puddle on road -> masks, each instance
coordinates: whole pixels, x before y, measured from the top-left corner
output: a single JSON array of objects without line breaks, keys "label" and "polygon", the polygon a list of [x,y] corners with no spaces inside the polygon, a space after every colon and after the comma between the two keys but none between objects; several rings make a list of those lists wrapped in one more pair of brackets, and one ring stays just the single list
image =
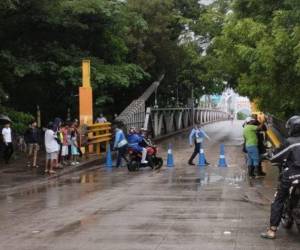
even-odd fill
[{"label": "puddle on road", "polygon": [[170,186],[170,188],[174,188],[188,190],[200,191],[203,187],[219,183],[225,183],[236,188],[240,188],[241,183],[244,183],[246,177],[244,171],[237,171],[227,172],[230,171],[228,168],[224,169],[215,168],[199,169],[191,168],[182,169],[178,170],[175,169],[166,171],[163,175],[164,179],[160,182],[163,184],[166,184]]}]

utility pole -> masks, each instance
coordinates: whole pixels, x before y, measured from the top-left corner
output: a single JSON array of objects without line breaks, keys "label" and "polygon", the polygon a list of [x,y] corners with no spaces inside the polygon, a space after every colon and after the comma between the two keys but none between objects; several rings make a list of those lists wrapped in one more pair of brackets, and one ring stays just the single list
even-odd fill
[{"label": "utility pole", "polygon": [[194,103],[194,89],[192,86],[191,92],[191,96],[188,100],[188,105],[191,110],[191,125],[194,126],[195,124],[195,118],[194,120],[195,116]]}]

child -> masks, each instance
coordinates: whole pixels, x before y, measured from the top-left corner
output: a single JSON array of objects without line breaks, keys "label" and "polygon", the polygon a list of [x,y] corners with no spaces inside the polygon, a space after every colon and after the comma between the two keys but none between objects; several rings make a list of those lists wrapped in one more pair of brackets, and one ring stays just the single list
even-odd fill
[{"label": "child", "polygon": [[61,128],[62,136],[62,142],[61,159],[62,165],[67,165],[68,156],[69,152],[68,143],[69,125],[67,124],[66,123],[62,129]]},{"label": "child", "polygon": [[71,165],[74,166],[74,165],[78,165],[80,163],[77,160],[79,154],[78,149],[77,139],[76,132],[74,127],[72,127],[71,130],[71,147],[72,161]]}]

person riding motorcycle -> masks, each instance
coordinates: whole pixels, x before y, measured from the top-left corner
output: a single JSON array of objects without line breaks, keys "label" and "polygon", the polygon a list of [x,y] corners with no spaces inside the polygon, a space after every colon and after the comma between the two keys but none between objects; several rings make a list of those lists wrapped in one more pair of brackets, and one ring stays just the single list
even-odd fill
[{"label": "person riding motorcycle", "polygon": [[298,179],[300,180],[300,116],[294,116],[288,120],[286,124],[286,128],[288,129],[289,136],[284,144],[283,149],[272,158],[270,162],[279,162],[281,163],[286,160],[286,168],[282,172],[280,183],[274,200],[271,206],[270,226],[267,231],[261,234],[262,238],[272,239],[276,239],[276,232],[281,220],[282,215],[285,201],[289,195],[289,190],[293,182]]},{"label": "person riding motorcycle", "polygon": [[140,135],[143,139],[143,141],[140,145],[147,148],[148,147],[153,147],[155,146],[152,141],[149,137],[148,132],[148,130],[144,128],[141,128],[140,131]]},{"label": "person riding motorcycle", "polygon": [[147,160],[146,162],[147,153],[147,149],[144,147],[140,146],[143,140],[143,137],[139,134],[137,133],[135,128],[133,127],[131,128],[130,128],[127,140],[128,142],[128,146],[133,149],[133,150],[137,152],[142,153],[141,163],[143,164],[147,164],[148,162]]}]

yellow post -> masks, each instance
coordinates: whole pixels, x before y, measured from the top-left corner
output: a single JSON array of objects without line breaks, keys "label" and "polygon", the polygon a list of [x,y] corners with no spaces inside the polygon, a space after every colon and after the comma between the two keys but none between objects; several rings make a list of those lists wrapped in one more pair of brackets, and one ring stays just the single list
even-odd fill
[{"label": "yellow post", "polygon": [[[79,88],[79,113],[80,125],[89,125],[93,124],[93,94],[90,79],[90,60],[83,60],[82,63],[82,87]],[[93,150],[93,146],[89,146],[87,151],[92,152]]]},{"label": "yellow post", "polygon": [[93,95],[90,80],[90,60],[83,60],[82,63],[82,87],[79,88],[79,92],[80,118],[80,124],[82,125],[87,124],[89,125],[93,123]]}]

